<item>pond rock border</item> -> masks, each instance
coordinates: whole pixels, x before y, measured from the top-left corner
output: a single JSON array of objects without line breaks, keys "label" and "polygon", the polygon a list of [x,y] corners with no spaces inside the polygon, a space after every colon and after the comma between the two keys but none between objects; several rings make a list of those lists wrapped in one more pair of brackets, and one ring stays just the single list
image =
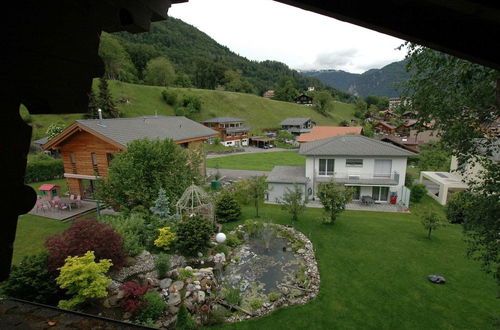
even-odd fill
[{"label": "pond rock border", "polygon": [[[301,258],[304,260],[305,270],[305,274],[308,278],[310,282],[309,288],[303,288],[281,284],[281,286],[291,290],[300,290],[305,292],[305,294],[299,297],[294,297],[284,294],[274,302],[264,304],[262,308],[258,309],[252,313],[254,315],[233,315],[226,319],[227,323],[237,322],[264,316],[279,308],[288,306],[304,304],[316,298],[319,292],[320,284],[320,275],[318,267],[313,244],[306,235],[293,227],[279,224],[269,224],[277,227],[281,230],[286,232],[304,243],[304,247],[294,252],[296,256]],[[236,227],[230,234],[234,234],[238,231],[244,231],[244,226],[243,224]]]}]

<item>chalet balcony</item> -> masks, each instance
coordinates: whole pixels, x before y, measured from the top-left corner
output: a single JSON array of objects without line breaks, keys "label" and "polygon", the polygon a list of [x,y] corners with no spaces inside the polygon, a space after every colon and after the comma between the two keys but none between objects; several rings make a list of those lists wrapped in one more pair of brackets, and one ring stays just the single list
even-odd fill
[{"label": "chalet balcony", "polygon": [[394,171],[390,173],[378,173],[380,174],[341,172],[335,172],[330,175],[323,175],[323,172],[320,176],[319,172],[315,172],[315,182],[327,182],[333,179],[337,182],[342,184],[355,185],[372,185],[376,186],[381,185],[399,185],[399,173]]}]

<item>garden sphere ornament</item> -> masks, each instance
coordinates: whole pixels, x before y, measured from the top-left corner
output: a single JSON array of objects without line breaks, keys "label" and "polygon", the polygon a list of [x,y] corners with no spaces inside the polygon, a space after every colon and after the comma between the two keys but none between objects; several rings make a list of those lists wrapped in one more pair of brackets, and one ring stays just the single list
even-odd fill
[{"label": "garden sphere ornament", "polygon": [[226,235],[223,233],[221,232],[216,235],[216,241],[219,243],[224,243],[226,239]]}]

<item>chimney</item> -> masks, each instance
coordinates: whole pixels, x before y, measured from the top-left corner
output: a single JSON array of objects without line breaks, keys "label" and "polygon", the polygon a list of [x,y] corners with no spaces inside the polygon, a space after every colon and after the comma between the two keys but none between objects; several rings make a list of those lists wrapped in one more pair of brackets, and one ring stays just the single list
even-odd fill
[{"label": "chimney", "polygon": [[98,112],[99,120],[99,124],[97,125],[104,127],[106,127],[103,121],[102,112],[102,111],[99,107]]}]

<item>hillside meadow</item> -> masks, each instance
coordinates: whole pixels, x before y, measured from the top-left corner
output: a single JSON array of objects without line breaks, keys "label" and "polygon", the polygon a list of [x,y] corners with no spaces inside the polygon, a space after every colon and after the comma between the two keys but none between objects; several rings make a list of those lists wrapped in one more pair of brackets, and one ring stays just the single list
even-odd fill
[{"label": "hillside meadow", "polygon": [[[202,101],[202,111],[193,119],[200,121],[215,117],[229,116],[246,119],[246,125],[251,126],[253,132],[257,133],[264,129],[277,128],[280,121],[288,117],[311,117],[320,125],[337,125],[343,120],[349,120],[353,117],[354,109],[353,105],[335,101],[333,113],[328,118],[316,112],[313,107],[266,99],[256,95],[250,94],[213,90],[182,88],[169,88],[178,92],[179,97],[183,95],[192,95],[200,97]],[[174,109],[163,100],[161,93],[164,87],[131,84],[118,81],[109,81],[110,90],[119,108],[122,112],[123,117],[134,117],[146,115],[174,115]],[[76,120],[83,118],[83,114],[45,115],[29,115],[26,109],[22,105],[21,112],[24,118],[28,118],[29,123],[33,128],[33,140],[44,137],[47,127],[52,123],[60,123],[66,126],[71,124]],[[130,103],[120,103],[119,99],[127,99]],[[97,92],[97,78],[94,82],[94,88]]]}]

